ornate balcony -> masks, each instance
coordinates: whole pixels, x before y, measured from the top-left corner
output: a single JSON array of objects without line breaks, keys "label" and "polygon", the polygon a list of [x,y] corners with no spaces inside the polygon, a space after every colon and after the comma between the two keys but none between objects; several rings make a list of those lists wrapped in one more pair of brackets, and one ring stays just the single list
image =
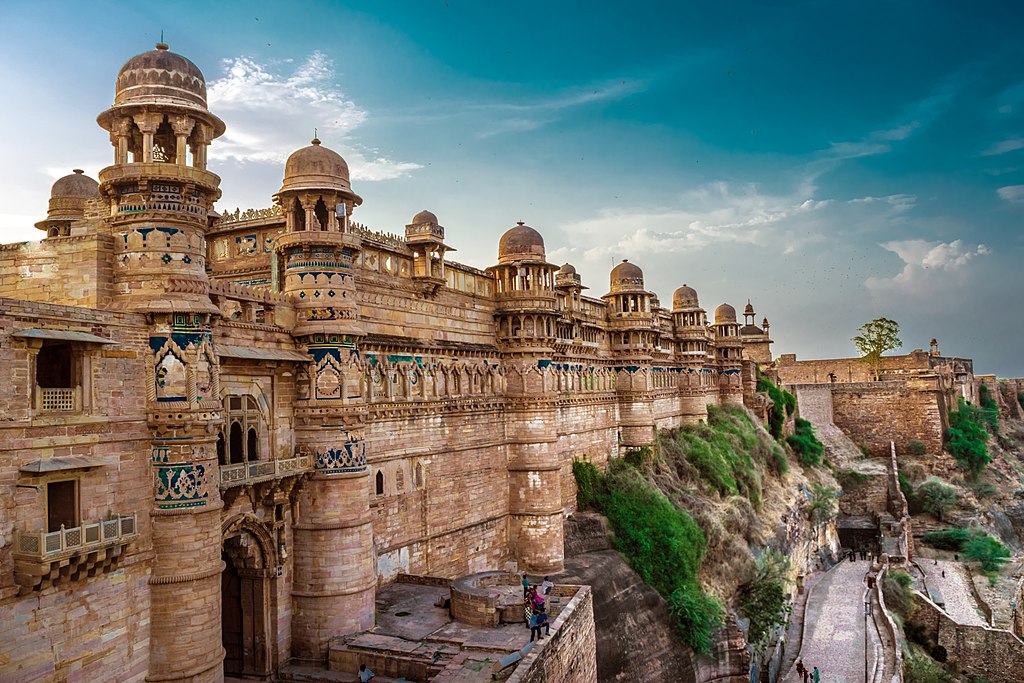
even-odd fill
[{"label": "ornate balcony", "polygon": [[254,461],[230,465],[224,465],[220,467],[220,486],[222,490],[227,488],[298,475],[311,470],[313,461],[309,455],[302,455],[293,458],[265,461]]},{"label": "ornate balcony", "polygon": [[125,547],[138,537],[136,514],[115,516],[109,519],[86,523],[74,528],[62,528],[55,532],[16,533],[14,546],[15,578],[23,594],[67,581],[72,581],[110,571],[114,568]]}]

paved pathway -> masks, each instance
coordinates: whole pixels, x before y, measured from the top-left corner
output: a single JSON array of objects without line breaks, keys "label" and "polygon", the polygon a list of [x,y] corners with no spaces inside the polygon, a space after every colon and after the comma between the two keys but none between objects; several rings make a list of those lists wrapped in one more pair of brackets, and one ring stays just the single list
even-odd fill
[{"label": "paved pathway", "polygon": [[[799,656],[808,668],[819,667],[822,683],[865,683],[865,622],[863,597],[865,586],[863,577],[870,566],[866,561],[844,562],[821,577],[815,586],[807,604],[805,633]],[[867,630],[869,648],[868,669],[873,675],[876,657],[880,656],[881,649],[874,626]],[[799,677],[794,666],[786,676],[783,683],[798,683]]]},{"label": "paved pathway", "polygon": [[961,624],[986,626],[987,624],[979,611],[970,588],[970,580],[961,563],[939,559],[937,565],[933,559],[922,559],[917,563],[926,574],[926,579],[929,590],[938,587],[945,601],[945,610],[954,620]]}]

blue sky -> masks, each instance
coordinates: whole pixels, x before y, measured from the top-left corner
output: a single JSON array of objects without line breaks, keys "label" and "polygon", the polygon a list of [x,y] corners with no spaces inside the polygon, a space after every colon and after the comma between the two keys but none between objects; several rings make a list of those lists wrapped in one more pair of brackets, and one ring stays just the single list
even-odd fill
[{"label": "blue sky", "polygon": [[459,261],[483,268],[496,260],[497,239],[519,219],[544,233],[550,261],[575,263],[594,296],[607,292],[607,272],[624,257],[644,268],[647,285],[668,305],[675,286],[691,284],[709,311],[725,300],[740,308],[748,298],[771,320],[776,352],[807,358],[852,355],[851,337],[862,322],[884,315],[901,322],[906,351],[938,338],[944,353],[974,357],[977,371],[1021,377],[1024,189],[1024,9],[1012,2],[657,2],[621,3],[388,2],[338,3],[89,3],[5,2],[0,9],[0,75],[9,99],[0,110],[7,154],[0,164],[0,241],[35,239],[52,180],[79,166],[93,176],[112,159],[112,149],[94,117],[111,103],[117,69],[132,55],[150,49],[163,29],[168,43],[203,69],[210,87],[210,107],[229,127],[211,150],[211,167],[223,177],[221,209],[270,206],[288,152],[307,144],[315,126],[324,144],[342,153],[353,168],[353,185],[366,201],[354,218],[376,229],[398,232],[423,207],[438,214]]}]

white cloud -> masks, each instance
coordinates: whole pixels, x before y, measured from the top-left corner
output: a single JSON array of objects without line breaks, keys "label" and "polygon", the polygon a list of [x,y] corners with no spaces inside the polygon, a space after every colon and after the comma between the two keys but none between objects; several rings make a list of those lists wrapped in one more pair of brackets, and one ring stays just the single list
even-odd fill
[{"label": "white cloud", "polygon": [[877,291],[886,291],[897,290],[912,294],[920,295],[932,293],[936,287],[948,283],[951,277],[958,282],[960,276],[964,273],[969,262],[977,257],[991,254],[990,249],[985,244],[969,245],[960,240],[949,242],[939,242],[916,239],[910,240],[892,241],[880,244],[882,248],[895,253],[904,263],[903,269],[896,275],[890,278],[869,278],[864,282],[869,289]]},{"label": "white cloud", "polygon": [[1024,185],[1015,185],[1011,186],[1004,186],[997,189],[997,193],[1000,198],[1011,203],[1024,203]]},{"label": "white cloud", "polygon": [[1024,138],[1018,137],[1014,137],[1003,140],[994,144],[982,153],[983,156],[993,156],[1003,154],[1024,148]]},{"label": "white cloud", "polygon": [[209,108],[227,122],[227,132],[211,146],[210,158],[248,163],[282,164],[293,151],[307,144],[316,127],[325,144],[344,156],[349,164],[354,179],[368,181],[401,177],[422,166],[416,163],[393,160],[357,145],[351,139],[351,133],[370,116],[336,86],[333,62],[317,50],[287,75],[245,56],[224,60],[225,74],[208,85]]}]

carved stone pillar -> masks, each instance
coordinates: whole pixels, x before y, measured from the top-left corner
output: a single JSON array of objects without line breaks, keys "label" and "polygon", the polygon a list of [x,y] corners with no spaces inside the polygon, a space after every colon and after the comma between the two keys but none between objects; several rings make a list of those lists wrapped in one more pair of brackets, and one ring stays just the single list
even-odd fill
[{"label": "carved stone pillar", "polygon": [[143,162],[148,163],[153,161],[153,148],[154,136],[159,126],[162,121],[163,115],[159,113],[145,113],[135,115],[134,118],[135,123],[143,135],[142,151],[143,155]]},{"label": "carved stone pillar", "polygon": [[178,166],[186,166],[187,148],[187,139],[195,125],[195,121],[186,115],[177,115],[172,118],[171,123],[176,139],[176,162]]}]

